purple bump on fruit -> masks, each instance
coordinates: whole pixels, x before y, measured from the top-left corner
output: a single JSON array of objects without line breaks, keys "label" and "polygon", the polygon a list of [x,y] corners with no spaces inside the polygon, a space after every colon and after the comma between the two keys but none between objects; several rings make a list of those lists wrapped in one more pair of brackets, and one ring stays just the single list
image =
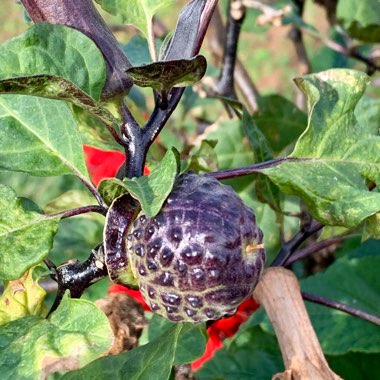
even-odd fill
[{"label": "purple bump on fruit", "polygon": [[183,174],[178,177],[173,190],[163,205],[158,215],[151,219],[142,214],[134,221],[127,247],[129,259],[143,295],[154,311],[172,321],[201,322],[218,319],[234,312],[239,304],[251,295],[264,269],[265,251],[262,243],[263,233],[256,224],[255,215],[230,187],[207,175]]}]

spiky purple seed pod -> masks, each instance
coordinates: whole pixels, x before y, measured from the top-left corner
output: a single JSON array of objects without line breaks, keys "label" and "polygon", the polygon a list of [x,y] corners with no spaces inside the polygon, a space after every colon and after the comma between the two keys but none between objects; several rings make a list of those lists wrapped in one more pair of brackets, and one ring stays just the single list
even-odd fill
[{"label": "spiky purple seed pod", "polygon": [[265,254],[262,242],[263,234],[256,224],[255,215],[242,201],[232,189],[208,175],[182,174],[177,180],[174,188],[156,217],[151,218],[141,215],[135,220],[127,238],[127,247],[130,264],[145,299],[153,311],[173,321],[200,322],[219,319],[224,316],[233,314],[240,303],[252,294],[264,268]]}]

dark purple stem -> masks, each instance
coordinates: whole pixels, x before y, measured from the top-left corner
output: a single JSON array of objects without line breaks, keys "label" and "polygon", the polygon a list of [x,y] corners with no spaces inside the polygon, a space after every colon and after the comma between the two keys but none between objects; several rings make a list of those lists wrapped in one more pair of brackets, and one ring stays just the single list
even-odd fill
[{"label": "dark purple stem", "polygon": [[340,243],[345,239],[349,238],[351,236],[346,234],[334,237],[333,238],[318,242],[307,247],[297,251],[285,262],[284,266],[288,266],[292,264],[296,261],[300,260],[313,254],[332,245]]},{"label": "dark purple stem", "polygon": [[[238,42],[242,24],[244,20],[246,11],[245,7],[241,3],[241,9],[233,11],[232,6],[235,0],[230,0],[227,12],[227,20],[226,35],[224,47],[224,52],[221,73],[219,80],[216,86],[216,91],[219,95],[235,99],[237,99],[234,87],[234,75],[237,53]],[[238,18],[233,14],[238,12]]]},{"label": "dark purple stem", "polygon": [[72,298],[80,298],[86,288],[87,288],[92,284],[107,276],[107,269],[104,263],[104,256],[103,245],[101,244],[93,250],[87,260],[83,262],[74,261],[72,260],[57,267],[49,260],[45,259],[45,263],[52,272],[51,277],[54,280],[58,283],[58,290],[55,301],[49,312],[47,317],[58,307],[66,291],[69,290]]},{"label": "dark purple stem", "polygon": [[363,311],[338,302],[325,297],[318,296],[311,294],[307,292],[301,292],[304,299],[308,301],[329,307],[342,311],[359,318],[370,322],[380,326],[380,317],[373,315]]},{"label": "dark purple stem", "polygon": [[280,266],[284,266],[294,252],[304,241],[324,227],[324,225],[316,221],[312,221],[310,225],[306,227],[301,229],[292,239],[287,242],[283,243],[281,248],[279,252],[274,260],[270,266],[273,267]]},{"label": "dark purple stem", "polygon": [[115,129],[110,125],[106,123],[101,119],[99,119],[110,133],[114,139],[116,143],[117,143],[122,146],[126,145],[125,144],[124,141],[120,137]]},{"label": "dark purple stem", "polygon": [[[301,73],[303,75],[307,74],[311,69],[311,65],[307,53],[303,38],[302,30],[296,26],[294,24],[289,32],[289,37],[292,41],[294,45],[296,52],[297,59],[300,65],[302,66]],[[296,0],[295,3],[298,8],[298,15],[301,19],[303,16],[305,1],[303,0]]]},{"label": "dark purple stem", "polygon": [[87,188],[90,191],[97,201],[99,205],[105,209],[107,208],[107,207],[98,190],[95,185],[86,178],[82,176],[83,175],[78,172],[74,174],[76,174],[80,180]]},{"label": "dark purple stem", "polygon": [[170,91],[167,108],[161,109],[159,104],[156,105],[154,110],[144,128],[143,143],[148,149],[162,129],[177,106],[181,98],[185,88],[174,88]]},{"label": "dark purple stem", "polygon": [[126,105],[122,102],[121,108],[121,112],[123,119],[123,123],[121,128],[123,143],[126,154],[126,161],[124,171],[121,176],[130,178],[143,176],[143,171],[147,149],[143,144],[143,136],[144,132],[139,125]]},{"label": "dark purple stem", "polygon": [[101,206],[95,205],[88,205],[90,206],[85,206],[56,213],[46,215],[46,217],[50,218],[54,218],[59,217],[62,219],[79,215],[92,212],[98,213],[104,215],[106,215],[107,211],[107,209]]},{"label": "dark purple stem", "polygon": [[303,159],[291,158],[280,158],[260,163],[238,168],[224,170],[211,172],[207,173],[207,175],[211,176],[219,180],[221,180],[238,177],[257,173],[261,173],[262,170],[268,168],[273,167],[285,162],[292,162],[301,160]]}]

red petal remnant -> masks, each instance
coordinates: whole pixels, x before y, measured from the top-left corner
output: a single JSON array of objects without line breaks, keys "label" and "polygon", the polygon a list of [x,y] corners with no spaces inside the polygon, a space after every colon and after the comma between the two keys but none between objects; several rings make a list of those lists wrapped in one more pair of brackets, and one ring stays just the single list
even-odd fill
[{"label": "red petal remnant", "polygon": [[[85,157],[85,159],[89,173],[93,183],[97,186],[102,179],[106,178],[110,178],[114,177],[125,160],[125,154],[118,151],[106,151],[86,145],[83,146]],[[148,175],[150,172],[146,165],[144,168],[144,175]]]},{"label": "red petal remnant", "polygon": [[118,151],[104,151],[90,146],[84,145],[84,150],[85,158],[89,173],[93,183],[97,186],[102,178],[109,178],[115,176],[118,170],[125,161],[125,155]]},{"label": "red petal remnant", "polygon": [[223,347],[223,340],[234,335],[238,330],[241,324],[246,321],[249,317],[259,306],[252,297],[250,297],[242,303],[239,306],[236,313],[230,317],[221,319],[214,322],[207,328],[207,330],[209,337],[204,354],[191,364],[193,371],[196,371],[202,367],[204,363],[212,358],[217,350]]}]

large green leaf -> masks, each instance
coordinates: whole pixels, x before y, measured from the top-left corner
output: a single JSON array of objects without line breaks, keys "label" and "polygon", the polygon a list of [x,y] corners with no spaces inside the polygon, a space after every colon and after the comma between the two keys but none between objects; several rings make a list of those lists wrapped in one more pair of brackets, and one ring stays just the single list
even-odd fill
[{"label": "large green leaf", "polygon": [[[375,256],[356,258],[343,258],[338,260],[323,273],[317,274],[301,282],[302,290],[336,300],[375,315],[379,315],[380,295],[380,283],[378,273],[380,265],[380,255]],[[313,304],[307,304],[308,311],[325,353],[333,355],[340,355],[349,352],[380,353],[380,340],[379,327],[370,323],[336,310]]]},{"label": "large green leaf", "polygon": [[37,206],[30,201],[21,198],[17,198],[13,190],[6,186],[0,185],[0,244],[1,248],[0,261],[0,279],[7,280],[12,280],[20,278],[28,269],[42,261],[47,255],[53,244],[53,239],[58,227],[59,218],[54,218],[42,215],[37,210]]},{"label": "large green leaf", "polygon": [[118,196],[127,191],[131,194],[131,196],[140,202],[142,210],[146,216],[151,217],[155,216],[160,210],[163,204],[173,187],[178,170],[179,162],[178,152],[174,149],[168,151],[162,160],[152,171],[149,175],[130,179],[126,178],[122,181],[115,179],[104,179],[99,185],[99,190],[101,194],[105,196],[106,202],[109,203]]},{"label": "large green leaf", "polygon": [[169,379],[172,366],[174,362],[175,353],[179,337],[185,325],[179,323],[174,325],[163,335],[145,345],[141,346],[126,353],[115,356],[110,356],[103,358],[97,360],[80,370],[69,373],[62,377],[65,380],[88,380],[86,379],[100,380],[111,378],[115,380],[149,380],[154,379],[165,380]]},{"label": "large green leaf", "polygon": [[[214,357],[203,365],[201,369],[196,373],[196,378],[200,380],[249,380],[253,379],[258,380],[264,380],[271,379],[274,374],[284,371],[284,366],[276,337],[268,332],[263,331],[259,326],[254,326],[239,332],[232,338],[225,341],[223,349],[217,351]],[[342,355],[327,355],[326,358],[331,368],[345,380],[360,380],[375,379],[380,369],[380,354],[367,354],[352,352]]]},{"label": "large green leaf", "polygon": [[359,1],[353,0],[339,0],[337,7],[337,17],[342,23],[352,37],[369,42],[380,42],[380,11],[379,13],[380,4],[380,0],[363,0]]},{"label": "large green leaf", "polygon": [[112,344],[113,334],[106,316],[92,302],[71,299],[64,297],[59,307],[48,319],[32,316],[10,322],[0,327],[0,369],[2,378],[24,380],[44,378],[50,373],[59,371],[79,368],[104,354]]},{"label": "large green leaf", "polygon": [[271,376],[284,370],[281,354],[275,336],[265,332],[258,326],[245,330],[244,333],[238,333],[234,338],[226,341],[223,349],[216,352],[215,357],[210,361],[204,364],[196,374],[197,379],[202,380],[266,380],[271,379]]},{"label": "large green leaf", "polygon": [[350,352],[350,353],[343,355],[327,355],[327,360],[332,370],[341,376],[345,380],[361,380],[376,379],[380,371],[380,354],[367,354]]},{"label": "large green leaf", "polygon": [[105,82],[106,75],[104,59],[100,51],[92,40],[77,30],[61,25],[55,25],[44,23],[38,23],[19,36],[9,40],[0,46],[0,80],[15,78],[22,77],[44,74],[56,77],[62,77],[74,84],[94,99],[98,100]]},{"label": "large green leaf", "polygon": [[96,116],[105,123],[109,125],[113,125],[117,124],[117,120],[101,103],[96,101],[77,86],[63,77],[43,74],[43,75],[24,76],[8,79],[0,80],[0,94],[12,94],[31,95],[54,99],[64,100],[72,103]]},{"label": "large green leaf", "polygon": [[67,174],[75,174],[82,178],[88,179],[87,169],[85,165],[81,141],[74,118],[67,104],[56,100],[18,95],[0,95],[0,169],[28,172],[33,175],[44,176]]},{"label": "large green leaf", "polygon": [[309,113],[307,128],[297,142],[291,157],[320,157],[339,158],[347,156],[347,151],[352,150],[360,140],[366,140],[379,132],[371,125],[360,125],[355,116],[354,111],[369,82],[369,77],[363,72],[345,69],[332,69],[316,74],[308,75],[295,79],[295,84],[307,95]]},{"label": "large green leaf", "polygon": [[262,170],[283,192],[298,195],[303,198],[314,217],[326,224],[354,227],[380,210],[380,193],[368,190],[368,183],[380,183],[380,137],[377,123],[360,123],[355,116],[354,110],[368,83],[368,78],[364,73],[352,70],[334,69],[296,79],[296,83],[308,98],[309,110],[308,127],[298,141],[289,159],[278,165]]},{"label": "large green leaf", "polygon": [[142,31],[147,38],[149,38],[151,29],[152,19],[155,14],[162,9],[174,3],[174,0],[96,0],[97,3],[100,4],[103,9],[113,15],[121,15],[123,20],[127,24],[132,24]]},{"label": "large green leaf", "polygon": [[261,97],[259,100],[259,112],[253,115],[252,117],[268,141],[270,146],[273,151],[278,153],[285,149],[289,145],[295,142],[304,130],[307,122],[307,117],[305,113],[301,111],[290,101],[282,96],[275,94]]},{"label": "large green leaf", "polygon": [[[189,363],[200,357],[204,352],[206,344],[206,333],[204,324],[195,324],[185,323],[178,339],[177,349],[175,353],[174,364],[178,365],[179,364]],[[156,314],[154,314],[149,324],[148,336],[150,341],[158,338],[163,335],[177,324],[170,321]]]},{"label": "large green leaf", "polygon": [[41,277],[42,273],[47,270],[42,266],[38,266],[32,268],[19,279],[11,281],[7,281],[3,284],[5,285],[4,290],[0,297],[0,325],[26,316],[33,315],[42,316],[45,311],[43,302],[46,294],[45,290],[39,285],[38,281]]}]

